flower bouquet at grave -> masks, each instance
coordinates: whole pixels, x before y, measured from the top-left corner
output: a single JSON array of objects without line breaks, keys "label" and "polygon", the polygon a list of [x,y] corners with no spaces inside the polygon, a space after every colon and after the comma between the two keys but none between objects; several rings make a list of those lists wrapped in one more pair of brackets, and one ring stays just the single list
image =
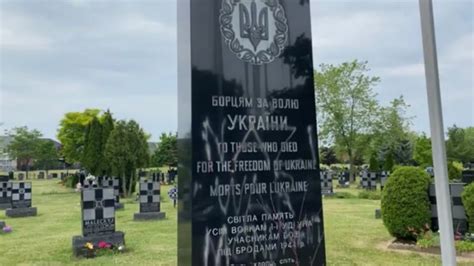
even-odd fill
[{"label": "flower bouquet at grave", "polygon": [[5,233],[11,233],[13,229],[12,228],[11,226],[5,225],[4,227],[3,225],[2,232]]},{"label": "flower bouquet at grave", "polygon": [[84,245],[84,251],[83,253],[86,258],[91,258],[104,255],[121,253],[125,251],[125,246],[123,245],[119,245],[119,246],[103,241],[99,241],[97,245],[95,245],[89,242]]}]

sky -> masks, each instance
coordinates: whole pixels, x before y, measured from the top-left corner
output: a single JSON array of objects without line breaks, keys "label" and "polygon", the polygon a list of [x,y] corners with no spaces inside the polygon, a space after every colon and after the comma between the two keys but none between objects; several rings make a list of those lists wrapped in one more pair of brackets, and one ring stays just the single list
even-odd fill
[{"label": "sky", "polygon": [[[80,111],[89,108],[110,109],[117,119],[135,119],[156,142],[162,132],[175,132],[177,128],[177,31],[176,0],[88,0],[48,1],[0,0],[0,130],[26,125],[42,132],[45,137],[56,139],[57,127],[65,112]],[[321,63],[337,64],[353,60],[367,61],[371,70],[369,75],[379,76],[382,80],[374,89],[381,104],[386,105],[393,99],[402,95],[410,106],[406,115],[413,117],[412,130],[429,133],[429,124],[418,1],[414,0],[345,0],[311,0],[314,63],[316,68]],[[434,7],[444,122],[445,128],[454,124],[463,127],[474,126],[474,0],[434,0]]]}]

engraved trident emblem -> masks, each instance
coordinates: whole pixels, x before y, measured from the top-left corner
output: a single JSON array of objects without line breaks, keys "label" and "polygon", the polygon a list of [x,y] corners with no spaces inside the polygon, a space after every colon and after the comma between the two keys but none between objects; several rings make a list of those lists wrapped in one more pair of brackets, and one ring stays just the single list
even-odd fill
[{"label": "engraved trident emblem", "polygon": [[254,0],[253,0],[250,6],[250,15],[248,9],[246,5],[241,2],[239,6],[240,16],[240,34],[241,38],[249,39],[255,51],[256,51],[259,44],[263,40],[268,40],[269,31],[268,24],[268,7],[265,7],[260,10],[257,18],[257,5]]}]

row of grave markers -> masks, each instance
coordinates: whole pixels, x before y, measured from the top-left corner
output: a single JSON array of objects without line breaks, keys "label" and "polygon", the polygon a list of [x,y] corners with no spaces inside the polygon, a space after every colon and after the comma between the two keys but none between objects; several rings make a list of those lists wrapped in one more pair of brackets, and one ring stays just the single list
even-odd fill
[{"label": "row of grave markers", "polygon": [[[382,191],[389,176],[389,172],[374,172],[362,171],[360,174],[361,177],[360,186],[365,189],[370,190],[377,190],[377,184],[380,183]],[[321,181],[321,191],[322,195],[331,195],[334,193],[333,184],[333,175],[331,171],[320,171]],[[343,172],[338,175],[338,182],[340,187],[348,187],[350,183],[349,178],[349,172]]]}]

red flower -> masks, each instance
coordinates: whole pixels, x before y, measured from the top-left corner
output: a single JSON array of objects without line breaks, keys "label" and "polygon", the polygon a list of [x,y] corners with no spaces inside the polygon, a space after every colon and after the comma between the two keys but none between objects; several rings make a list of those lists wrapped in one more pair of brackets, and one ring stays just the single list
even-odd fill
[{"label": "red flower", "polygon": [[111,248],[111,244],[104,241],[100,241],[98,244],[98,247],[101,249],[107,248]]}]

